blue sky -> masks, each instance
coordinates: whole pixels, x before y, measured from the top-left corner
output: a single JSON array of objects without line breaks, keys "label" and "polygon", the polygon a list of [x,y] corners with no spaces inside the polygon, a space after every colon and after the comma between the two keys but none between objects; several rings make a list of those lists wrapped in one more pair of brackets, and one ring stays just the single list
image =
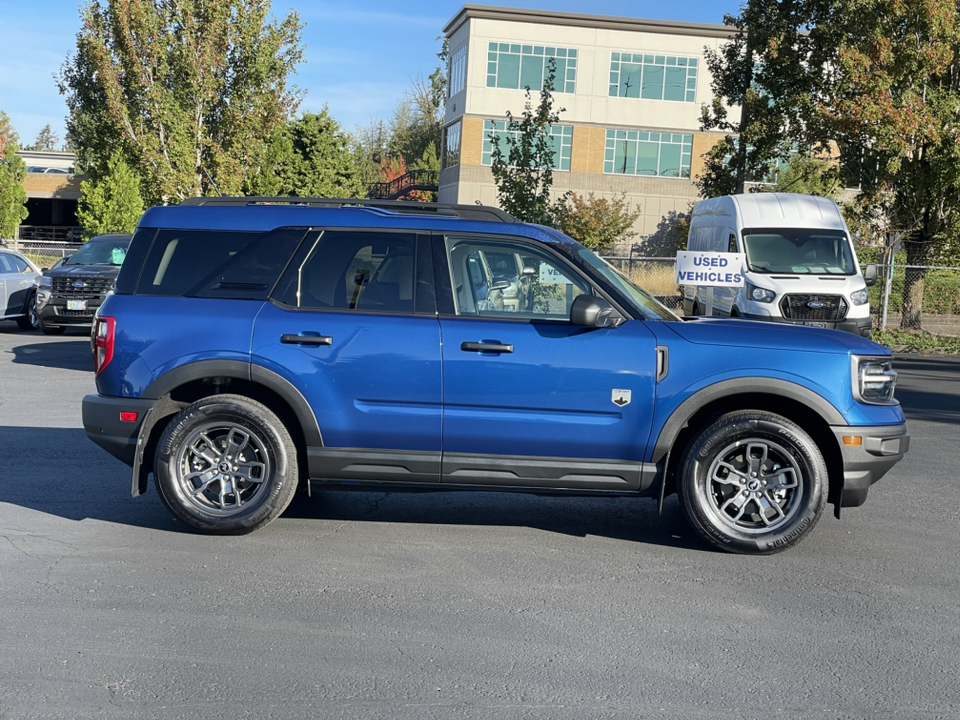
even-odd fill
[{"label": "blue sky", "polygon": [[[273,0],[274,14],[283,15],[293,9],[306,24],[303,36],[305,61],[292,81],[307,93],[300,111],[317,112],[326,104],[334,118],[348,131],[391,117],[395,105],[418,77],[426,78],[437,66],[438,40],[443,28],[464,5],[456,0],[429,0],[425,3],[401,3],[376,0],[345,2]],[[66,107],[53,79],[64,60],[75,48],[75,38],[80,25],[81,0],[0,1],[0,109],[7,113],[24,144],[31,144],[43,127],[49,123],[63,141]],[[677,4],[639,0],[518,0],[514,2],[480,0],[472,4],[624,17],[720,24],[724,13],[737,13],[741,0],[686,0]]]}]

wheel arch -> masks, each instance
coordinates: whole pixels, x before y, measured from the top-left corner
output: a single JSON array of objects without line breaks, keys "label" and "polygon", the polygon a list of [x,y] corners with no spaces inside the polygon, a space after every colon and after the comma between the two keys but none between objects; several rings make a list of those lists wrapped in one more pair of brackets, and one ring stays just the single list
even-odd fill
[{"label": "wheel arch", "polygon": [[209,360],[183,365],[156,379],[144,392],[143,396],[155,398],[155,402],[140,428],[137,451],[133,471],[133,495],[138,496],[146,492],[149,474],[152,472],[156,446],[169,418],[188,405],[202,398],[224,393],[242,395],[262,403],[278,416],[288,430],[298,451],[298,465],[302,474],[307,466],[307,447],[324,445],[316,415],[300,391],[287,380],[273,371],[241,361],[229,360]]},{"label": "wheel arch", "polygon": [[793,421],[809,434],[822,453],[828,471],[829,483],[828,501],[835,504],[838,508],[844,480],[842,453],[830,426],[847,424],[842,414],[830,403],[821,396],[806,388],[776,378],[742,378],[725,381],[705,388],[688,398],[673,412],[664,425],[654,445],[652,461],[664,468],[661,498],[676,491],[676,479],[685,449],[701,429],[718,417],[732,411],[749,409],[773,412]]}]

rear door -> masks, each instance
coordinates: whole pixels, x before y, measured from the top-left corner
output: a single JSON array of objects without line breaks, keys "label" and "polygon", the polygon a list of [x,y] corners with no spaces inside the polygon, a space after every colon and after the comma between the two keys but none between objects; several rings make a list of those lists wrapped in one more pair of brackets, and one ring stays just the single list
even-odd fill
[{"label": "rear door", "polygon": [[[657,355],[655,338],[642,321],[630,321],[617,328],[584,328],[569,323],[570,306],[577,295],[596,293],[590,282],[559,256],[524,240],[474,236],[450,236],[436,240],[444,368],[443,483],[621,490],[637,489],[640,479],[640,465],[652,422]],[[482,293],[498,284],[494,278],[474,278],[472,259],[478,254],[497,256],[513,253],[530,272],[532,308],[491,306]]]},{"label": "rear door", "polygon": [[441,365],[440,332],[432,286],[432,268],[428,240],[407,232],[327,230],[305,245],[286,272],[270,302],[263,307],[257,319],[253,339],[253,362],[284,377],[303,395],[317,418],[323,447],[309,447],[310,475],[315,479],[433,482],[439,481],[441,442]]}]

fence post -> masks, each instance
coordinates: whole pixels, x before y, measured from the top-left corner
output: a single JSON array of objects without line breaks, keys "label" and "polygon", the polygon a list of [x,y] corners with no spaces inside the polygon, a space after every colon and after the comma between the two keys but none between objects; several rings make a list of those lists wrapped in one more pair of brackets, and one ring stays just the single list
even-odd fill
[{"label": "fence post", "polygon": [[882,315],[881,332],[886,332],[888,315],[889,302],[892,286],[892,282],[895,265],[895,252],[890,252],[890,262],[888,267],[888,271],[885,283]]}]

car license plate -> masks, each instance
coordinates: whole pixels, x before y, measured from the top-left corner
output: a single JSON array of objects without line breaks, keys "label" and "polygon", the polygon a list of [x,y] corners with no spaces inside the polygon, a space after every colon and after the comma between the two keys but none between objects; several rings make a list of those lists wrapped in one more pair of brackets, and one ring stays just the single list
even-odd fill
[{"label": "car license plate", "polygon": [[67,300],[66,309],[76,311],[84,311],[87,309],[85,300]]},{"label": "car license plate", "polygon": [[803,323],[804,325],[813,327],[822,328],[826,328],[827,326],[826,322],[814,321],[808,321]]}]

